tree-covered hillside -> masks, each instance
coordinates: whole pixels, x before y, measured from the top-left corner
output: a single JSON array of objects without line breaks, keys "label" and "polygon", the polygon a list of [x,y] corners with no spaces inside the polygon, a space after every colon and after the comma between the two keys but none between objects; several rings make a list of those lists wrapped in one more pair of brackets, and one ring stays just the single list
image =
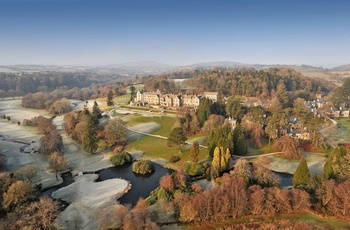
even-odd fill
[{"label": "tree-covered hillside", "polygon": [[284,87],[283,90],[288,91],[293,98],[301,97],[307,99],[317,93],[328,92],[335,86],[324,80],[306,77],[293,69],[286,67],[270,68],[262,70],[257,70],[253,68],[243,68],[224,69],[220,68],[179,72],[169,74],[155,75],[144,77],[140,80],[144,83],[146,90],[155,90],[159,89],[163,92],[169,92],[180,91],[180,89],[176,89],[173,79],[178,78],[185,79],[182,83],[182,91],[187,88],[188,93],[202,93],[206,91],[216,91],[222,96],[238,95],[247,96],[257,96],[261,98],[269,98],[274,97],[279,87]]},{"label": "tree-covered hillside", "polygon": [[121,81],[127,79],[119,75],[114,74],[94,73],[83,72],[73,73],[51,72],[36,72],[34,73],[0,73],[0,97],[5,97],[20,96],[24,95],[28,93],[43,92],[48,92],[52,91],[56,89],[71,89],[75,87],[79,88],[83,88],[88,87],[92,84],[103,84],[116,83],[116,81]]}]

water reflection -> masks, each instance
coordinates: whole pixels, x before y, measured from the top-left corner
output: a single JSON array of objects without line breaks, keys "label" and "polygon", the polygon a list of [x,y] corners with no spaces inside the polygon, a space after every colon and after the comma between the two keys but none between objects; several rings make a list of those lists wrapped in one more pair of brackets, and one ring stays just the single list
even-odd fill
[{"label": "water reflection", "polygon": [[150,174],[144,175],[135,174],[132,170],[131,163],[121,166],[108,168],[97,172],[95,172],[101,175],[97,181],[103,181],[109,179],[117,178],[121,178],[130,181],[132,187],[130,191],[122,196],[118,201],[122,204],[128,204],[135,205],[137,201],[140,197],[145,198],[149,196],[150,192],[157,188],[159,186],[159,182],[160,178],[168,173],[172,172],[168,169],[167,169],[155,164],[155,172]]}]

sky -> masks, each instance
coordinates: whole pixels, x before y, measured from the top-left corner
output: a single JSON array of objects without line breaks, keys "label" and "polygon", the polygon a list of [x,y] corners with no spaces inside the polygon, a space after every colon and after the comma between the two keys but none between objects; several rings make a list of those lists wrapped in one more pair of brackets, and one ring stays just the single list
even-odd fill
[{"label": "sky", "polygon": [[142,61],[153,61],[175,65],[186,65],[200,62],[223,61],[230,61],[251,64],[305,64],[330,68],[336,66],[350,63],[350,1],[296,0],[0,0],[0,65],[30,64],[59,65],[108,65],[120,63]]}]

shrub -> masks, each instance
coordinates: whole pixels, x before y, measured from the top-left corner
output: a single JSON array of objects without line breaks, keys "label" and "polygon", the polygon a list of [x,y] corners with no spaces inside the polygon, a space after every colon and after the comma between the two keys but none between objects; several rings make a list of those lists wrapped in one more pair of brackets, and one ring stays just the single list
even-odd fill
[{"label": "shrub", "polygon": [[155,193],[156,194],[152,194],[145,199],[145,201],[149,204],[147,205],[152,205],[156,203],[157,201],[157,194]]},{"label": "shrub", "polygon": [[158,198],[157,195],[158,195],[158,191],[160,187],[156,188],[155,190],[151,191],[150,195],[144,200],[150,205],[152,205],[156,203]]},{"label": "shrub", "polygon": [[131,154],[130,154],[126,152],[120,152],[122,153],[118,153],[110,157],[110,160],[114,166],[118,166],[123,165],[132,161],[132,159]]},{"label": "shrub", "polygon": [[107,148],[107,144],[105,140],[98,140],[97,145],[98,146],[97,149],[100,150],[105,150]]},{"label": "shrub", "polygon": [[118,153],[123,151],[124,150],[124,146],[123,145],[119,145],[117,146],[113,149],[113,153]]},{"label": "shrub", "polygon": [[194,162],[188,162],[183,165],[183,169],[185,173],[191,176],[199,176],[204,174],[205,173],[205,169],[201,164]]},{"label": "shrub", "polygon": [[136,162],[132,165],[132,171],[135,173],[144,175],[150,173],[152,173],[155,169],[153,163],[149,160],[140,160]]},{"label": "shrub", "polygon": [[163,199],[167,201],[169,201],[173,199],[172,194],[168,192],[168,191],[161,187],[160,187],[157,192],[157,196],[158,200],[162,200]]},{"label": "shrub", "polygon": [[171,156],[169,162],[173,163],[178,162],[181,158],[178,156]]}]

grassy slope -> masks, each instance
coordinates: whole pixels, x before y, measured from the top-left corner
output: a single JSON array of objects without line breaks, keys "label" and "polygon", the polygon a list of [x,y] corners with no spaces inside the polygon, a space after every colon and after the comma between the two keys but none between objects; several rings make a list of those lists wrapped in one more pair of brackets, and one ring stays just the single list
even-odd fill
[{"label": "grassy slope", "polygon": [[250,216],[248,221],[248,218],[230,219],[225,221],[221,221],[213,223],[206,223],[187,225],[185,229],[189,230],[210,229],[221,229],[225,227],[231,226],[235,224],[256,224],[269,223],[274,221],[272,220],[289,220],[293,222],[297,221],[300,222],[306,223],[313,226],[318,227],[322,229],[350,229],[350,223],[340,220],[333,218],[326,218],[322,217],[309,213],[298,213],[294,214],[286,214],[276,215],[272,218],[264,217]]},{"label": "grassy slope", "polygon": [[[299,160],[290,160],[284,159],[280,157],[269,157],[269,158],[271,162],[268,167],[270,169],[274,171],[280,172],[284,172],[292,174],[294,174],[295,171],[299,164]],[[327,158],[324,155],[315,153],[308,153],[304,154],[305,157],[306,158],[310,173],[313,174],[313,173],[322,174],[324,164]]]},{"label": "grassy slope", "polygon": [[151,116],[147,117],[142,115],[136,114],[132,114],[134,115],[128,115],[128,117],[125,117],[128,126],[132,127],[136,125],[150,122],[154,122],[160,125],[160,128],[153,133],[154,134],[158,135],[165,136],[167,137],[171,131],[174,124],[176,120],[174,117],[164,116]]},{"label": "grassy slope", "polygon": [[338,125],[337,124],[338,129],[335,135],[338,140],[346,142],[350,142],[350,138],[349,140],[350,134],[350,118],[337,118],[339,119],[334,119],[337,121]]},{"label": "grassy slope", "polygon": [[[191,146],[184,146],[182,149],[182,153],[180,153],[178,147],[167,147],[167,140],[153,137],[149,136],[145,136],[140,139],[132,142],[128,144],[126,150],[131,152],[138,151],[142,151],[147,159],[148,158],[158,159],[161,158],[169,162],[170,156],[180,156],[181,160],[175,163],[168,163],[167,165],[172,168],[176,169],[185,163],[190,160],[189,152]],[[206,149],[200,149],[200,160],[206,159],[207,155]]]},{"label": "grassy slope", "polygon": [[131,94],[129,93],[126,94],[121,96],[114,97],[113,101],[117,104],[128,104],[130,101]]},{"label": "grassy slope", "polygon": [[[171,156],[178,156],[182,159],[178,162],[174,163],[170,163],[167,165],[175,169],[182,165],[190,159],[189,153],[191,146],[184,146],[182,149],[182,153],[180,153],[178,147],[167,147],[167,141],[168,140],[149,136],[144,136],[139,139],[128,144],[126,150],[131,152],[138,151],[142,151],[145,157],[150,158],[162,158],[168,161]],[[127,125],[131,127],[136,125],[145,123],[150,122],[154,122],[160,125],[160,128],[154,131],[152,134],[168,137],[169,134],[176,120],[174,117],[164,116],[151,116],[147,117],[139,114],[133,114],[123,118],[127,121]],[[188,141],[192,141],[197,140],[202,144],[204,143],[204,137],[200,135],[195,135],[197,136],[188,137]],[[200,149],[200,160],[206,159],[207,155],[206,149]]]}]

